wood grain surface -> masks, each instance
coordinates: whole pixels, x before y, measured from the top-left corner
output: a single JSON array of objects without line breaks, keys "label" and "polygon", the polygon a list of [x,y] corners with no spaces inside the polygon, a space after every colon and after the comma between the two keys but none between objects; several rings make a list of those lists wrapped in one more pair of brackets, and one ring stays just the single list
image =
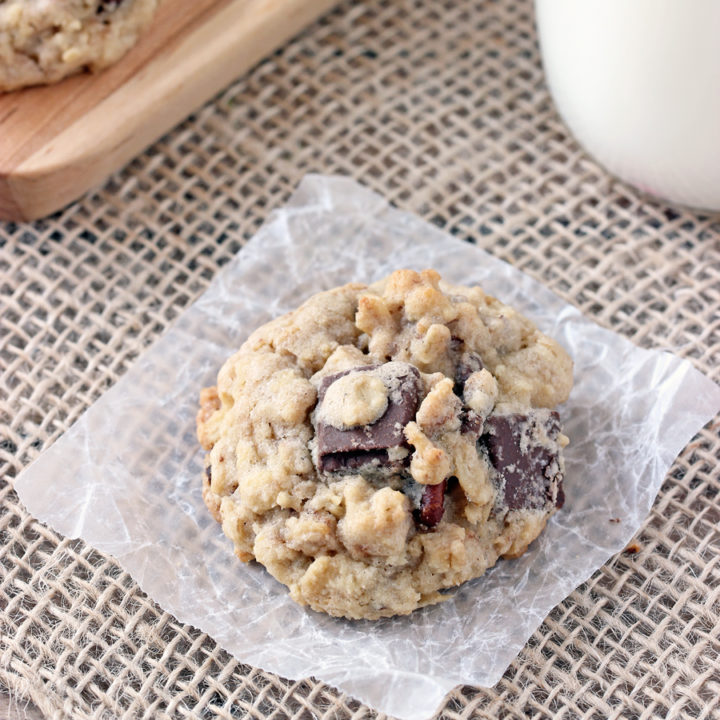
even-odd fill
[{"label": "wood grain surface", "polygon": [[152,29],[122,61],[98,75],[82,74],[52,86],[32,88],[0,95],[0,220],[27,220],[44,216],[64,206],[98,183],[187,116],[190,112],[333,5],[335,0],[175,0],[162,3]]}]

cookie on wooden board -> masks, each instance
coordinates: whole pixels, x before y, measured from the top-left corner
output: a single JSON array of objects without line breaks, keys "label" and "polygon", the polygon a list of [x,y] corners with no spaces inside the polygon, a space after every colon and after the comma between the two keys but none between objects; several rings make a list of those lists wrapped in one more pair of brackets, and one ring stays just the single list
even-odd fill
[{"label": "cookie on wooden board", "polygon": [[158,0],[0,0],[0,91],[8,91],[31,85],[52,83],[83,70],[98,71],[116,62],[135,44],[141,35],[150,25],[158,5]]}]

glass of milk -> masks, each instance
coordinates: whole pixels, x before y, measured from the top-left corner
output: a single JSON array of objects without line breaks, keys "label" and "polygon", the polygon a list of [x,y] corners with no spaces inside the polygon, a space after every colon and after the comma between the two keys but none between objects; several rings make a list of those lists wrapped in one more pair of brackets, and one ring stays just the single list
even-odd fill
[{"label": "glass of milk", "polygon": [[676,203],[709,210],[720,210],[720,0],[536,0],[536,15],[542,56],[548,83],[559,112],[582,145],[610,171],[644,191]]}]

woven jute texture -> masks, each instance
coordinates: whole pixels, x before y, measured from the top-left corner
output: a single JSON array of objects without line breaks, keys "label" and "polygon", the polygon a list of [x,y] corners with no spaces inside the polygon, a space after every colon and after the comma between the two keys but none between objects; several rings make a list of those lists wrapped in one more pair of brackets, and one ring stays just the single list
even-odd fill
[{"label": "woven jute texture", "polygon": [[[13,477],[76,420],[186,308],[309,171],[352,175],[400,206],[513,264],[541,281],[595,320],[643,346],[671,350],[720,381],[720,218],[700,215],[649,199],[608,176],[570,137],[551,104],[540,65],[531,3],[524,0],[372,0],[344,3],[208,104],[95,192],[50,218],[30,225],[0,224],[0,462],[2,466],[0,532],[0,682],[19,705],[31,701],[48,718],[172,718],[355,719],[375,717],[373,711],[312,678],[293,682],[239,663],[203,634],[168,615],[146,597],[112,558],[48,530],[27,514],[13,490]],[[717,417],[678,457],[636,541],[636,552],[621,552],[551,612],[495,688],[456,688],[441,711],[442,718],[710,718],[720,714],[720,445]]]}]

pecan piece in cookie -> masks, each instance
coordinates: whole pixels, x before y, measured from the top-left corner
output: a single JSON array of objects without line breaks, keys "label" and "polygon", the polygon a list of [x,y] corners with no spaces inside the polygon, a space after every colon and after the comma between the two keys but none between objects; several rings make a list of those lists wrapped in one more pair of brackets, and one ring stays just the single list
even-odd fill
[{"label": "pecan piece in cookie", "polygon": [[421,523],[429,528],[434,528],[442,519],[444,512],[444,497],[447,486],[447,480],[443,480],[442,482],[436,485],[428,485],[424,486],[419,513],[419,519]]},{"label": "pecan piece in cookie", "polygon": [[[346,470],[359,470],[365,467],[401,466],[403,461],[396,456],[404,453],[392,453],[395,457],[391,456],[391,451],[407,448],[403,430],[404,426],[414,417],[419,403],[421,384],[419,372],[413,365],[401,362],[393,362],[378,366],[365,366],[323,377],[318,390],[318,404],[315,415],[318,467],[321,472],[336,472]],[[385,408],[380,417],[367,424],[352,425],[352,420],[334,418],[328,406],[333,385],[342,379],[365,374],[365,379],[378,379],[385,390]]]}]

